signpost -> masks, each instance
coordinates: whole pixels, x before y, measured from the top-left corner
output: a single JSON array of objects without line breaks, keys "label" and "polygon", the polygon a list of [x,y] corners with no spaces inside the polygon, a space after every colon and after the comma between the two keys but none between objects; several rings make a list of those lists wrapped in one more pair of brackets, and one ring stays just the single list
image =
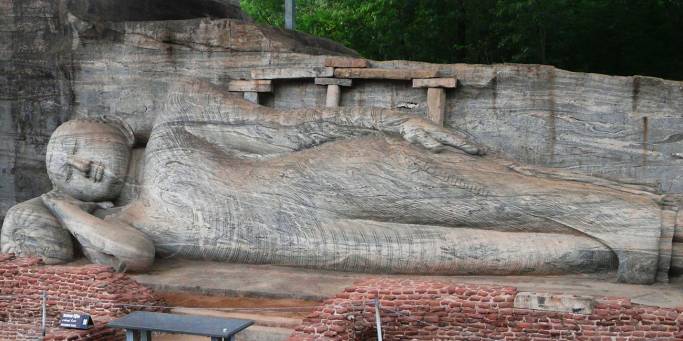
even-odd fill
[{"label": "signpost", "polygon": [[85,330],[90,328],[94,325],[91,316],[87,314],[71,313],[63,313],[60,322],[60,327],[74,329],[78,329]]}]

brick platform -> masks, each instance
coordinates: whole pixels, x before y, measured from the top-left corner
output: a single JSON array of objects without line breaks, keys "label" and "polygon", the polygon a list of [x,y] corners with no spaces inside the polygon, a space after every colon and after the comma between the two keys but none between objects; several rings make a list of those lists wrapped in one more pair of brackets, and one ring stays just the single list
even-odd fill
[{"label": "brick platform", "polygon": [[[161,310],[157,308],[146,308],[141,305],[160,305],[151,290],[147,289],[124,274],[114,272],[111,268],[97,265],[75,266],[43,266],[38,258],[16,258],[10,255],[0,255],[0,340],[35,340],[40,334],[41,308],[41,295],[43,291],[47,292],[47,334],[45,340],[123,340],[122,334],[105,327],[106,322],[135,310]],[[58,329],[58,322],[62,312],[88,313],[93,317],[96,326],[86,331]]]},{"label": "brick platform", "polygon": [[297,328],[288,341],[315,340],[366,340],[376,335],[374,298],[379,296],[384,340],[603,340],[616,341],[683,340],[681,325],[683,318],[682,309],[671,309],[632,304],[629,299],[614,297],[596,298],[592,313],[586,315],[570,313],[515,308],[514,303],[518,290],[513,287],[470,285],[454,285],[436,282],[404,280],[372,279],[361,282],[328,300],[304,320],[303,324]]}]

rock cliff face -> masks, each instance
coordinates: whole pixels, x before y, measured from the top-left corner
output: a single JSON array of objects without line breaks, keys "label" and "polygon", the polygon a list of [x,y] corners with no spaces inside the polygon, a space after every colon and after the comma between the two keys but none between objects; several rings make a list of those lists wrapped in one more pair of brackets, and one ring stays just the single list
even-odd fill
[{"label": "rock cliff face", "polygon": [[51,188],[45,169],[45,148],[51,132],[71,115],[73,99],[73,93],[71,85],[70,54],[72,41],[66,20],[66,8],[62,2],[37,0],[0,0],[0,218],[14,204],[34,197]]},{"label": "rock cliff face", "polygon": [[[227,83],[234,79],[249,79],[253,69],[302,68],[322,68],[328,55],[356,55],[352,51],[329,41],[257,25],[245,20],[233,0],[157,1],[76,0],[72,1],[0,0],[0,85],[0,217],[14,204],[34,197],[50,188],[44,165],[45,146],[52,130],[71,117],[108,115],[122,118],[137,128],[148,126],[156,114],[163,111],[167,89],[176,82],[202,79],[228,90]],[[683,149],[683,83],[645,77],[618,77],[570,72],[540,65],[440,65],[401,61],[370,62],[370,66],[380,68],[432,69],[442,76],[457,76],[458,88],[446,90],[445,126],[464,130],[480,142],[518,162],[546,166],[633,183],[651,184],[666,193],[683,193],[683,156],[679,155]],[[352,87],[345,87],[341,96],[341,106],[377,106],[425,115],[427,108],[427,92],[400,80],[354,80]],[[260,103],[278,108],[295,108],[325,105],[325,87],[316,84],[310,79],[273,80],[272,92],[262,96]]]}]

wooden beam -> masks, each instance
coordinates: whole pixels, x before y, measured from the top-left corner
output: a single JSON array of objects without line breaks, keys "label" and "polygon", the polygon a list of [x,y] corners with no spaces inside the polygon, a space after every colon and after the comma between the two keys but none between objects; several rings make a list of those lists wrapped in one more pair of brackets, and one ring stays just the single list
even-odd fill
[{"label": "wooden beam", "polygon": [[420,69],[389,69],[367,68],[338,68],[334,70],[334,76],[338,78],[378,79],[409,80],[416,78],[431,78],[436,77],[438,72],[437,70]]},{"label": "wooden beam", "polygon": [[412,88],[436,88],[438,87],[443,88],[455,88],[457,84],[457,78],[429,78],[423,79],[419,78],[417,79],[413,79],[413,83]]}]

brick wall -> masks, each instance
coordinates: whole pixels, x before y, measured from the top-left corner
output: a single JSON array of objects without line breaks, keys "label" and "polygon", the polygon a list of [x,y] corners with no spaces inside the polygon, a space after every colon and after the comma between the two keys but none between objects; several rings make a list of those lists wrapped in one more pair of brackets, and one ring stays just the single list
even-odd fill
[{"label": "brick wall", "polygon": [[368,340],[376,336],[374,297],[379,297],[384,340],[583,340],[612,341],[683,340],[681,325],[683,321],[683,309],[670,309],[633,304],[628,298],[607,297],[597,298],[591,314],[580,314],[515,308],[514,303],[518,290],[513,287],[470,285],[455,285],[445,283],[405,280],[372,279],[361,282],[328,300],[305,319],[302,325],[297,328],[288,341],[317,340]]},{"label": "brick wall", "polygon": [[[47,321],[48,331],[46,340],[120,340],[122,333],[106,328],[105,324],[114,318],[136,310],[144,309],[140,305],[161,305],[153,293],[124,274],[114,272],[108,267],[98,265],[72,266],[43,266],[38,258],[16,258],[10,255],[0,255],[0,340],[35,340],[40,332],[41,310],[41,295],[44,290],[47,294]],[[95,322],[95,327],[86,331],[68,330],[57,328],[62,312],[89,313]],[[160,310],[155,308],[147,308],[144,310]]]}]

